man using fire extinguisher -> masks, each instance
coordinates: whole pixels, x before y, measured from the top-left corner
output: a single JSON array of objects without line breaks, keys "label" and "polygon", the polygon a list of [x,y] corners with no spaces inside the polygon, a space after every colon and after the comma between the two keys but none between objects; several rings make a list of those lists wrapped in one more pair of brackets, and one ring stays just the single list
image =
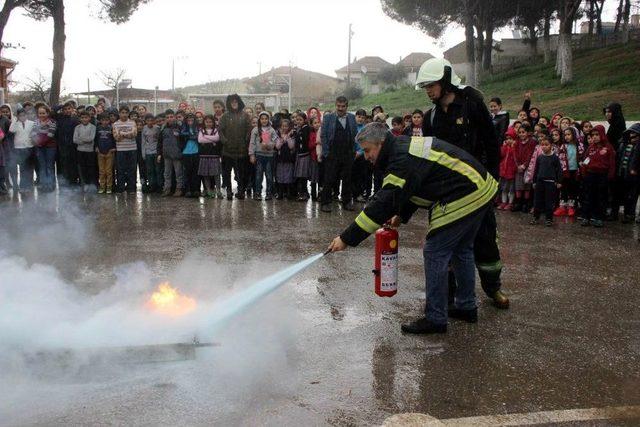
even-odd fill
[{"label": "man using fire extinguisher", "polygon": [[[465,150],[479,160],[497,181],[499,177],[500,145],[488,110],[479,91],[469,86],[460,86],[461,80],[455,73],[448,60],[437,58],[432,58],[423,63],[416,77],[416,90],[423,89],[434,105],[425,115],[423,122],[423,135],[437,137]],[[476,267],[478,271],[483,290],[497,308],[504,309],[509,308],[509,300],[501,290],[501,277],[502,263],[497,242],[497,223],[494,213],[489,213],[485,218],[478,232],[474,246]],[[455,274],[449,273],[450,300],[455,292],[456,282]]]},{"label": "man using fire extinguisher", "polygon": [[[437,138],[427,137],[394,137],[382,123],[370,123],[355,136],[364,151],[365,158],[381,171],[384,178],[382,187],[370,200],[352,224],[331,242],[328,249],[333,252],[341,251],[350,246],[356,246],[388,221],[394,227],[408,221],[418,208],[429,209],[430,224],[424,248],[427,302],[425,317],[401,326],[403,332],[410,333],[446,333],[448,316],[473,323],[477,322],[477,308],[475,294],[475,272],[473,246],[476,234],[497,192],[498,183],[475,158],[463,150]],[[448,266],[451,261],[458,283],[453,307],[448,308]]]}]

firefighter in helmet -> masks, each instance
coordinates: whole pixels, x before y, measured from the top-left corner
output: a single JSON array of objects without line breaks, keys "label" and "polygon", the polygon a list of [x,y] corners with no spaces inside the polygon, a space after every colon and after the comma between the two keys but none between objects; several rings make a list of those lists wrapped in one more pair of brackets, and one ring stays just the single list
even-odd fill
[{"label": "firefighter in helmet", "polygon": [[[407,222],[418,208],[429,209],[429,226],[424,247],[424,258],[427,300],[425,317],[401,326],[403,332],[410,333],[446,333],[448,316],[471,322],[477,322],[477,308],[475,294],[475,273],[473,247],[476,234],[487,214],[492,213],[492,204],[498,188],[497,182],[475,158],[460,148],[439,139],[431,137],[392,136],[384,123],[369,123],[357,134],[356,140],[362,148],[365,156],[384,177],[381,189],[371,198],[352,224],[330,243],[329,250],[335,252],[357,245],[388,221],[393,228]],[[458,285],[453,306],[448,307],[448,271],[450,262],[456,274]]]},{"label": "firefighter in helmet", "polygon": [[[424,116],[423,127],[423,135],[436,137],[465,150],[476,158],[497,181],[499,179],[500,146],[488,109],[484,103],[482,94],[471,86],[460,86],[461,81],[454,71],[450,62],[444,59],[432,58],[422,64],[416,78],[416,90],[423,89],[434,105]],[[502,293],[500,280],[502,265],[497,240],[497,226],[494,212],[492,208],[485,217],[476,237],[474,248],[476,265],[483,290],[497,308],[505,309],[509,308],[509,299]],[[452,271],[449,276],[450,298],[451,303],[455,293],[456,279]]]}]

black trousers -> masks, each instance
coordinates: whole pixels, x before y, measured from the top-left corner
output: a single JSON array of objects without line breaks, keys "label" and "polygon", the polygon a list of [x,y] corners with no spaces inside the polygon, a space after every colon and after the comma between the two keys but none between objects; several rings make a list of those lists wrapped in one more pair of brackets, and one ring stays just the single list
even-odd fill
[{"label": "black trousers", "polygon": [[620,206],[624,206],[624,215],[630,217],[635,217],[635,211],[639,193],[639,180],[637,176],[630,176],[627,178],[619,177],[617,178],[616,191],[614,202],[614,215],[618,212]]},{"label": "black trousers", "polygon": [[140,148],[138,148],[137,153],[137,165],[140,178],[142,185],[144,186],[148,184],[147,170],[144,157]]},{"label": "black trousers", "polygon": [[324,184],[321,196],[321,204],[329,204],[332,200],[332,189],[340,183],[342,183],[341,192],[341,198],[343,203],[349,203],[352,198],[352,176],[353,158],[351,154],[342,158],[330,157],[324,160]]},{"label": "black trousers", "polygon": [[72,185],[78,184],[80,176],[79,177],[77,154],[77,148],[75,144],[60,144],[59,147],[60,165],[62,170],[62,174],[67,184]]},{"label": "black trousers", "polygon": [[584,179],[585,198],[583,206],[582,214],[585,219],[604,220],[608,197],[608,177],[606,173],[587,173]]},{"label": "black trousers", "polygon": [[77,155],[79,170],[82,185],[96,185],[97,181],[96,177],[97,163],[97,155],[94,151],[88,152],[84,152],[78,151]]},{"label": "black trousers", "polygon": [[557,189],[556,182],[552,182],[540,180],[536,182],[534,197],[534,210],[533,214],[535,219],[539,219],[542,212],[544,212],[546,220],[552,220],[557,198]]},{"label": "black trousers", "polygon": [[188,193],[196,193],[200,191],[200,177],[198,176],[199,158],[199,154],[183,154],[182,161],[183,166],[184,184],[184,191]]},{"label": "black trousers", "polygon": [[223,173],[223,186],[226,187],[227,191],[232,191],[231,171],[234,172],[238,187],[236,192],[242,193],[246,190],[247,176],[247,169],[248,161],[247,157],[234,158],[228,157],[223,157],[222,163]]},{"label": "black trousers", "polygon": [[[474,242],[474,254],[475,262],[481,282],[481,286],[487,296],[491,297],[502,288],[500,279],[502,267],[499,249],[497,243],[497,223],[493,206],[489,206],[483,218]],[[449,302],[452,303],[456,292],[456,280],[452,270],[449,271]]]},{"label": "black trousers", "polygon": [[352,170],[352,193],[355,197],[359,196],[364,195],[368,184],[370,190],[371,180],[369,162],[362,156],[355,159],[353,163]]}]

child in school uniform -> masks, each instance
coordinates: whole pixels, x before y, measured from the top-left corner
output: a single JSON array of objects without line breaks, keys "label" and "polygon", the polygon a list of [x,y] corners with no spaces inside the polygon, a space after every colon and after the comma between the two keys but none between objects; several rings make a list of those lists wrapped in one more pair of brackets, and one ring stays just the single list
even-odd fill
[{"label": "child in school uniform", "polygon": [[[216,119],[214,115],[206,115],[203,119],[203,126],[198,133],[199,155],[200,155],[199,162],[198,175],[203,177],[206,197],[211,198],[216,197],[222,200],[224,197],[221,191],[221,184],[220,180],[222,171],[221,163],[222,145],[218,131]],[[214,186],[216,192],[214,196]]]},{"label": "child in school uniform", "polygon": [[580,163],[584,171],[584,180],[585,198],[582,211],[582,218],[581,226],[587,226],[592,225],[596,227],[603,227],[608,195],[608,184],[615,179],[616,154],[613,146],[609,143],[603,125],[596,125],[590,133],[591,141],[587,151],[586,158]]},{"label": "child in school uniform", "polygon": [[265,200],[271,200],[273,196],[273,161],[278,134],[272,126],[270,114],[265,111],[259,113],[257,126],[253,128],[250,138],[249,151],[250,161],[256,168],[253,199],[258,201],[262,200],[262,194],[263,180],[266,180],[266,189]]},{"label": "child in school uniform", "polygon": [[305,113],[301,112],[296,116],[297,125],[297,129],[295,133],[295,145],[296,159],[294,171],[294,176],[296,179],[298,201],[307,201],[309,197],[308,187],[307,183],[309,178],[309,173],[311,158],[309,150],[309,140],[310,128],[307,122],[307,117]]},{"label": "child in school uniform", "polygon": [[525,182],[525,173],[529,164],[537,143],[531,136],[531,128],[527,125],[522,125],[518,130],[518,139],[515,145],[516,149],[515,152],[517,167],[515,179],[515,189],[516,201],[513,210],[520,210],[525,213],[529,211],[531,200],[531,184]]},{"label": "child in school uniform", "polygon": [[283,199],[285,196],[292,199],[294,191],[293,187],[294,179],[295,149],[295,141],[292,134],[291,124],[288,119],[282,119],[280,128],[278,132],[278,138],[276,142],[277,157],[276,164],[276,181],[278,184],[278,192],[275,199]]},{"label": "child in school uniform", "polygon": [[198,136],[198,129],[194,113],[190,113],[186,115],[180,134],[182,147],[182,159],[184,174],[185,197],[190,198],[196,198],[200,197],[200,179],[198,175],[199,159],[199,148],[197,140]]},{"label": "child in school uniform", "polygon": [[319,157],[318,149],[321,145],[318,137],[321,124],[320,117],[313,117],[310,121],[309,146],[309,150],[311,157],[309,172],[309,180],[311,184],[311,199],[315,202],[319,193],[320,173]]},{"label": "child in school uniform", "polygon": [[160,165],[157,161],[158,151],[158,142],[160,129],[156,124],[156,120],[152,114],[149,113],[144,116],[145,125],[141,131],[141,147],[146,173],[147,183],[146,188],[143,188],[143,192],[157,192],[162,189],[163,179],[161,174]]},{"label": "child in school uniform", "polygon": [[545,225],[550,226],[553,224],[553,213],[556,203],[558,190],[561,186],[562,172],[562,168],[558,156],[553,152],[549,134],[543,134],[540,141],[541,152],[538,156],[535,163],[535,168],[533,176],[534,200],[533,218],[530,224],[537,224],[542,212],[545,212]]},{"label": "child in school uniform", "polygon": [[96,154],[94,149],[94,145],[96,132],[96,126],[91,123],[91,116],[86,110],[80,114],[80,122],[74,130],[73,141],[77,148],[77,157],[80,176],[83,191],[87,191],[91,185],[96,186],[96,178],[95,174],[96,168]]},{"label": "child in school uniform", "polygon": [[96,128],[94,147],[97,154],[99,179],[98,180],[99,185],[98,194],[111,194],[113,190],[113,168],[116,149],[116,144],[113,136],[112,127],[108,113],[103,113],[98,116],[98,125]]},{"label": "child in school uniform", "polygon": [[501,159],[499,169],[500,177],[501,203],[498,207],[499,210],[512,210],[515,196],[515,177],[517,172],[516,151],[515,145],[517,137],[515,132],[513,129],[509,129],[505,134],[503,143],[501,147]]}]

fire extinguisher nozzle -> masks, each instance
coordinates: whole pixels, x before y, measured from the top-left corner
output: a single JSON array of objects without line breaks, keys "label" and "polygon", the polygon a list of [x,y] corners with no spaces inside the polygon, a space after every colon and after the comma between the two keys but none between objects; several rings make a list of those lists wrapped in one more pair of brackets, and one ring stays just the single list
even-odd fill
[{"label": "fire extinguisher nozzle", "polygon": [[323,256],[325,256],[332,252],[331,249],[326,250],[323,254]]}]

